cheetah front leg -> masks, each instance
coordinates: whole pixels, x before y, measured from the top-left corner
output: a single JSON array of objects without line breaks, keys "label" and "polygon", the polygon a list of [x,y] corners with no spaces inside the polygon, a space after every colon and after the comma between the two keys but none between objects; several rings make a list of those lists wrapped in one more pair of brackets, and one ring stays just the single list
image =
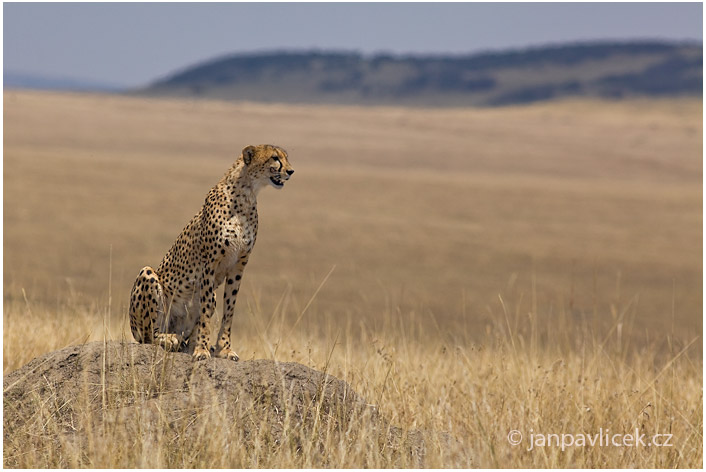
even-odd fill
[{"label": "cheetah front leg", "polygon": [[200,301],[201,311],[196,329],[196,344],[192,356],[195,361],[209,359],[211,356],[209,351],[210,329],[210,323],[216,305],[215,288],[215,269],[206,267],[203,274],[200,285]]},{"label": "cheetah front leg", "polygon": [[177,351],[181,342],[181,337],[175,334],[166,333],[167,327],[167,321],[165,315],[165,302],[162,288],[157,274],[152,267],[146,266],[140,272],[132,288],[129,312],[131,329],[134,339],[141,343],[149,343],[158,344],[168,351]]},{"label": "cheetah front leg", "polygon": [[230,340],[232,323],[236,301],[243,273],[250,254],[245,254],[227,275],[224,291],[224,313],[219,332],[217,344],[215,348],[215,353],[216,357],[225,358],[238,361],[239,357],[231,348]]}]

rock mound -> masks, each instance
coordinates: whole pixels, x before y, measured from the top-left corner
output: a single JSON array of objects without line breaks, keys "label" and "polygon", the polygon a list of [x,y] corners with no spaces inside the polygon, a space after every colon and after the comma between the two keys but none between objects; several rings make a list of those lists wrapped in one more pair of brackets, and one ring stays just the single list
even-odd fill
[{"label": "rock mound", "polygon": [[[235,362],[219,359],[195,363],[188,354],[165,352],[157,346],[111,341],[69,347],[40,357],[4,378],[4,461],[6,466],[22,466],[21,457],[31,451],[47,450],[60,456],[57,466],[79,466],[96,463],[96,457],[85,457],[91,454],[103,455],[111,466],[194,466],[187,451],[196,447],[229,450],[240,448],[229,459],[214,465],[236,467],[249,465],[243,457],[280,453],[285,450],[294,455],[306,455],[313,466],[336,467],[327,461],[326,447],[362,440],[370,447],[386,450],[392,465],[410,454],[418,461],[423,456],[423,443],[419,433],[402,431],[390,425],[345,382],[327,374],[296,363],[261,360]],[[156,452],[161,456],[157,461],[145,460],[145,455]],[[123,464],[110,463],[112,458],[126,458]]]}]

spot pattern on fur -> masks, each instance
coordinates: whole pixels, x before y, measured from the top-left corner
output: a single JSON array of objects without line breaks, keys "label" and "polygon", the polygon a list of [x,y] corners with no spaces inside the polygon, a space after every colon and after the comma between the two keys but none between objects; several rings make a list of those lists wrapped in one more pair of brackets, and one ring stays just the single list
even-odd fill
[{"label": "spot pattern on fur", "polygon": [[[259,145],[245,147],[240,156],[222,178],[208,193],[203,206],[184,229],[156,269],[146,266],[139,273],[131,291],[129,314],[132,334],[137,342],[159,344],[167,350],[191,352],[195,360],[208,359],[211,355],[236,360],[239,356],[230,348],[231,328],[237,296],[244,271],[255,243],[258,228],[257,195],[262,188],[268,185],[281,189],[294,172],[288,160],[287,152],[276,145]],[[211,320],[216,309],[216,289],[225,282],[223,313],[215,345],[211,347]]]}]

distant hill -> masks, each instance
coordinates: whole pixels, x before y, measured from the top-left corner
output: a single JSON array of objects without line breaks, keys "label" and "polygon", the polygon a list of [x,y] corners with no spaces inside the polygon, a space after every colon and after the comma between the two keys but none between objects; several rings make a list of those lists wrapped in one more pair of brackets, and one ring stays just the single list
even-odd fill
[{"label": "distant hill", "polygon": [[526,103],[565,97],[593,97],[616,98],[630,97],[702,96],[702,44],[657,42],[608,43],[604,42],[553,46],[469,55],[382,55],[370,56],[347,52],[277,52],[231,55],[186,68],[134,93],[156,96],[179,96],[275,102],[354,104],[388,104],[434,106],[491,106]]},{"label": "distant hill", "polygon": [[95,92],[118,92],[124,89],[123,87],[97,82],[78,79],[52,77],[33,74],[29,74],[10,71],[3,71],[3,89],[25,89],[48,90],[78,91]]}]

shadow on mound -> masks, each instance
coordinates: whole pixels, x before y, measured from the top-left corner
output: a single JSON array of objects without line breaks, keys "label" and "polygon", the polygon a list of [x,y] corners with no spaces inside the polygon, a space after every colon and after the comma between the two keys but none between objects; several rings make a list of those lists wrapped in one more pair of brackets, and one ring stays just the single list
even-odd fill
[{"label": "shadow on mound", "polygon": [[235,362],[219,359],[194,363],[188,354],[165,352],[157,346],[111,341],[74,346],[42,356],[4,378],[4,465],[11,467],[35,466],[156,467],[249,467],[282,466],[338,467],[342,457],[361,459],[360,467],[423,466],[424,442],[421,433],[393,427],[342,380],[296,363],[261,360]]}]

